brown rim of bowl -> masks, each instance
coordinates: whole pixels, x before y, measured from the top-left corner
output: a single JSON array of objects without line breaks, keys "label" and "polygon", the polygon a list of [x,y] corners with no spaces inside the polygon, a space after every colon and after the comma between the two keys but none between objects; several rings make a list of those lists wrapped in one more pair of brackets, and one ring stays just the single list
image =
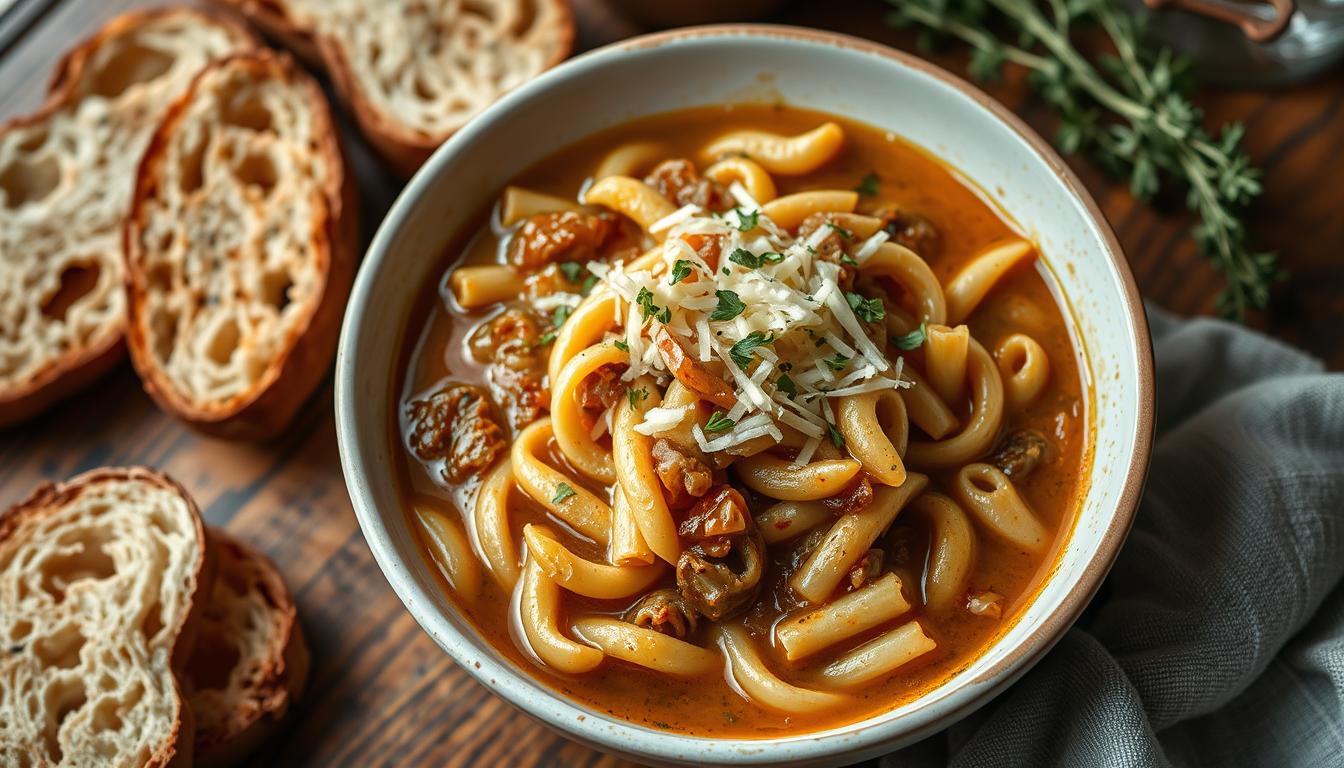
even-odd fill
[{"label": "brown rim of bowl", "polygon": [[[1134,328],[1138,370],[1138,418],[1135,431],[1135,447],[1115,512],[1091,561],[1086,565],[1078,583],[1084,589],[1068,591],[1060,603],[1029,635],[1002,659],[970,681],[978,683],[1025,670],[1036,663],[1071,626],[1092,599],[1113,564],[1135,518],[1146,478],[1153,443],[1155,396],[1153,351],[1147,320],[1135,279],[1112,227],[1090,193],[1053,147],[1011,110],[965,80],[928,61],[880,43],[840,33],[783,25],[761,24],[714,24],[657,32],[603,46],[576,58],[603,51],[653,49],[679,40],[737,35],[821,43],[889,58],[951,86],[980,105],[1016,132],[1047,165],[1083,206],[1101,234],[1107,257],[1121,279],[1125,306]],[[966,703],[972,710],[986,702],[987,698]]]}]

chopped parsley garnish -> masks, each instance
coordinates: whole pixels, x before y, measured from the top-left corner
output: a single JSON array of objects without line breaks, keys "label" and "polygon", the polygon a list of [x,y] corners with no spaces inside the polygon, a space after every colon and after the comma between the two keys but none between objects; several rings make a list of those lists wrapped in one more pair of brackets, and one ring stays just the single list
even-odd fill
[{"label": "chopped parsley garnish", "polygon": [[670,284],[674,285],[689,276],[691,273],[693,265],[691,261],[683,259],[679,259],[675,261],[671,273]]},{"label": "chopped parsley garnish", "polygon": [[736,248],[729,257],[730,261],[751,269],[755,269],[767,264],[778,264],[785,258],[783,253],[771,251],[763,253],[758,256],[743,248]]},{"label": "chopped parsley garnish", "polygon": [[636,297],[636,302],[641,306],[642,317],[646,320],[652,316],[661,322],[666,323],[670,322],[671,316],[671,312],[670,308],[663,308],[656,305],[653,301],[654,296],[646,287],[642,287]]},{"label": "chopped parsley garnish", "polygon": [[747,232],[753,230],[758,226],[758,222],[760,211],[755,211],[748,213],[743,213],[740,208],[734,208],[734,212],[738,215],[739,223],[736,228],[739,232]]},{"label": "chopped parsley garnish", "polygon": [[635,389],[631,388],[626,391],[631,409],[636,409],[641,401],[648,397],[648,390],[644,388]]},{"label": "chopped parsley garnish", "polygon": [[853,239],[853,232],[831,221],[827,221],[826,226],[830,228],[845,239]]},{"label": "chopped parsley garnish", "polygon": [[553,312],[552,319],[553,325],[557,328],[561,327],[566,321],[573,309],[567,305],[558,305]]},{"label": "chopped parsley garnish", "polygon": [[796,397],[798,392],[796,383],[786,374],[781,374],[776,383],[776,388],[790,397]]},{"label": "chopped parsley garnish", "polygon": [[568,282],[577,284],[581,281],[586,271],[585,266],[578,262],[564,262],[559,265],[560,271]]},{"label": "chopped parsley garnish", "polygon": [[721,268],[721,273],[726,276],[731,274],[730,273],[730,269],[725,266]]},{"label": "chopped parsley garnish", "polygon": [[565,482],[560,482],[556,488],[556,492],[552,500],[552,503],[559,504],[567,499],[576,495],[576,491]]},{"label": "chopped parsley garnish", "polygon": [[628,343],[621,339],[617,339],[613,341],[613,345],[618,349],[625,352],[629,352],[629,347]]},{"label": "chopped parsley garnish", "polygon": [[754,350],[760,347],[773,342],[773,335],[768,335],[760,331],[753,331],[747,336],[735,343],[729,350],[731,360],[744,370],[751,364]]},{"label": "chopped parsley garnish", "polygon": [[735,421],[726,417],[722,411],[714,411],[704,426],[704,431],[709,433],[727,431],[735,425]]},{"label": "chopped parsley garnish", "polygon": [[730,290],[719,290],[715,292],[719,303],[709,317],[710,321],[725,321],[733,319],[745,311],[745,306],[736,293]]},{"label": "chopped parsley garnish", "polygon": [[581,286],[581,294],[586,297],[591,291],[596,284],[598,279],[596,275],[590,274],[583,279]]},{"label": "chopped parsley garnish", "polygon": [[539,347],[547,345],[553,342],[556,338],[558,334],[557,330],[552,329],[541,335],[534,344],[535,347]]},{"label": "chopped parsley garnish", "polygon": [[849,306],[859,319],[867,323],[876,323],[882,321],[885,316],[885,310],[882,302],[879,298],[866,299],[860,294],[848,291],[845,295]]},{"label": "chopped parsley garnish", "polygon": [[840,259],[841,263],[850,266],[855,267],[859,266],[858,262],[849,254],[841,251]]},{"label": "chopped parsley garnish", "polygon": [[877,194],[880,181],[879,176],[873,172],[868,172],[860,181],[858,185],[853,188],[857,192],[861,195],[868,196],[873,196]]},{"label": "chopped parsley garnish", "polygon": [[926,322],[921,322],[920,327],[906,334],[896,337],[890,339],[890,343],[899,349],[905,351],[915,350],[924,344],[926,337]]},{"label": "chopped parsley garnish", "polygon": [[837,353],[834,357],[825,359],[824,362],[829,369],[834,372],[840,372],[846,367],[850,360],[850,358],[842,354]]},{"label": "chopped parsley garnish", "polygon": [[845,441],[843,436],[837,428],[836,426],[828,423],[830,439],[835,446],[842,449],[845,447]]}]

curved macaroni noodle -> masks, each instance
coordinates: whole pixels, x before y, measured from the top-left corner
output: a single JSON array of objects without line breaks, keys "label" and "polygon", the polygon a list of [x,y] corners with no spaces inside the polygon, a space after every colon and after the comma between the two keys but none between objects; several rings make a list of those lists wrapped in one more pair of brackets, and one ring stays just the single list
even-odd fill
[{"label": "curved macaroni noodle", "polygon": [[578,674],[590,671],[602,662],[605,653],[597,649],[574,641],[562,632],[557,622],[560,615],[561,594],[558,585],[544,574],[536,562],[530,561],[524,566],[519,593],[519,615],[522,628],[532,651],[544,664],[560,672]]},{"label": "curved macaroni noodle", "polygon": [[958,472],[954,482],[954,494],[978,520],[997,536],[1029,552],[1038,553],[1048,545],[1047,532],[1021,497],[1010,479],[999,468],[983,463],[974,463],[964,467]]},{"label": "curved macaroni noodle", "polygon": [[1049,361],[1047,353],[1041,345],[1029,336],[1021,333],[1014,333],[1002,340],[994,353],[1003,381],[1008,405],[1015,411],[1020,411],[1037,399],[1043,391],[1049,379]]},{"label": "curved macaroni noodle", "polygon": [[702,676],[720,669],[723,662],[720,654],[664,634],[615,619],[594,616],[580,619],[573,624],[576,634],[601,649],[606,655],[670,675],[688,677]]},{"label": "curved macaroni noodle", "polygon": [[549,511],[579,532],[604,545],[609,542],[611,523],[611,512],[608,505],[578,483],[545,463],[539,455],[553,435],[551,418],[543,418],[523,429],[514,442],[511,455],[515,479],[520,488]]},{"label": "curved macaroni noodle", "polygon": [[492,470],[479,489],[474,509],[474,518],[476,539],[489,567],[491,574],[504,589],[511,590],[517,582],[521,572],[520,557],[510,532],[508,508],[510,493],[515,485],[511,460],[507,456]]},{"label": "curved macaroni noodle", "polygon": [[718,159],[731,154],[744,154],[772,173],[783,175],[801,175],[813,172],[828,162],[842,149],[845,139],[844,130],[837,124],[828,122],[806,133],[790,137],[759,131],[737,131],[728,133],[713,141],[703,150],[703,154],[712,159]]}]

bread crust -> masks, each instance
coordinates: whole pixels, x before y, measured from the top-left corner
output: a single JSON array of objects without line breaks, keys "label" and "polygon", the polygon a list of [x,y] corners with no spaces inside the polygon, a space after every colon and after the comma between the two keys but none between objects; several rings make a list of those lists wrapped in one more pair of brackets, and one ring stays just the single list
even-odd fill
[{"label": "bread crust", "polygon": [[212,733],[198,728],[195,739],[194,752],[197,764],[208,767],[239,764],[276,730],[290,706],[298,698],[306,684],[310,668],[310,656],[294,602],[281,573],[264,554],[220,529],[211,528],[209,532],[219,553],[220,579],[226,579],[230,568],[246,567],[258,577],[258,585],[265,599],[273,608],[267,615],[273,620],[272,641],[260,666],[260,679],[254,688],[246,692],[250,695],[247,704],[238,708],[224,730]]},{"label": "bread crust", "polygon": [[216,5],[254,25],[267,37],[290,51],[309,66],[320,69],[322,65],[321,56],[316,42],[310,32],[290,17],[281,3],[276,0],[210,0]]},{"label": "bread crust", "polygon": [[216,554],[207,535],[204,522],[195,500],[181,485],[166,475],[147,467],[135,466],[122,468],[103,468],[90,471],[61,482],[41,484],[29,496],[0,514],[0,544],[6,541],[27,521],[62,508],[91,487],[106,483],[138,482],[160,487],[181,498],[193,517],[198,551],[197,566],[194,576],[197,591],[191,597],[191,608],[179,624],[171,656],[177,710],[169,738],[155,749],[144,768],[191,768],[193,759],[194,720],[181,683],[181,672],[194,647],[206,603],[198,597],[211,594],[217,570]]},{"label": "bread crust", "polygon": [[[339,39],[306,26],[286,11],[283,0],[213,0],[242,14],[271,37],[281,42],[306,61],[315,62],[325,70],[341,100],[352,114],[363,136],[394,170],[401,177],[412,176],[435,149],[454,133],[456,129],[430,135],[411,127],[374,107],[368,95],[360,86],[347,52]],[[555,19],[553,32],[556,43],[552,53],[539,70],[544,71],[562,62],[571,52],[575,35],[575,25],[572,11],[567,0],[538,0]]]},{"label": "bread crust", "polygon": [[[319,86],[284,54],[262,49],[223,58],[206,67],[171,108],[155,133],[140,164],[128,216],[123,229],[123,249],[127,257],[128,348],[145,390],[162,409],[203,432],[228,439],[268,440],[279,434],[293,419],[300,408],[326,376],[334,353],[344,308],[351,288],[358,243],[358,197],[332,113]],[[148,332],[141,318],[147,290],[143,250],[137,234],[146,221],[145,203],[155,194],[160,182],[157,168],[167,160],[168,139],[179,124],[205,78],[214,70],[237,66],[266,71],[304,92],[320,129],[317,134],[319,150],[330,172],[322,191],[327,213],[311,240],[319,244],[319,273],[324,277],[317,304],[301,326],[294,329],[258,387],[224,408],[204,408],[188,400],[174,387],[150,350]]]},{"label": "bread crust", "polygon": [[[21,382],[9,387],[0,387],[0,428],[11,426],[37,416],[58,402],[86,388],[121,361],[126,352],[123,336],[125,317],[114,327],[107,328],[88,344],[73,348]],[[202,23],[223,27],[248,45],[256,45],[256,38],[242,24],[217,14],[190,8],[179,7],[131,11],[117,16],[69,50],[56,64],[49,78],[48,93],[41,107],[31,114],[10,119],[0,125],[0,133],[45,122],[77,101],[75,90],[91,57],[106,44],[134,29],[172,15],[193,17]]]}]

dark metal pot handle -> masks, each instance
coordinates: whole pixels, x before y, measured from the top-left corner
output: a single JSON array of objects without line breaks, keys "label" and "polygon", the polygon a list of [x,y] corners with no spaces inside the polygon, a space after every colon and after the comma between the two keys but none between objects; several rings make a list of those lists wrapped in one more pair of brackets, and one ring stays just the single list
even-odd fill
[{"label": "dark metal pot handle", "polygon": [[1270,42],[1284,31],[1296,8],[1296,0],[1264,0],[1275,12],[1275,17],[1267,19],[1258,17],[1249,12],[1253,5],[1233,3],[1222,0],[1144,0],[1149,7],[1159,9],[1170,7],[1179,9],[1237,26],[1249,40],[1259,43]]}]

